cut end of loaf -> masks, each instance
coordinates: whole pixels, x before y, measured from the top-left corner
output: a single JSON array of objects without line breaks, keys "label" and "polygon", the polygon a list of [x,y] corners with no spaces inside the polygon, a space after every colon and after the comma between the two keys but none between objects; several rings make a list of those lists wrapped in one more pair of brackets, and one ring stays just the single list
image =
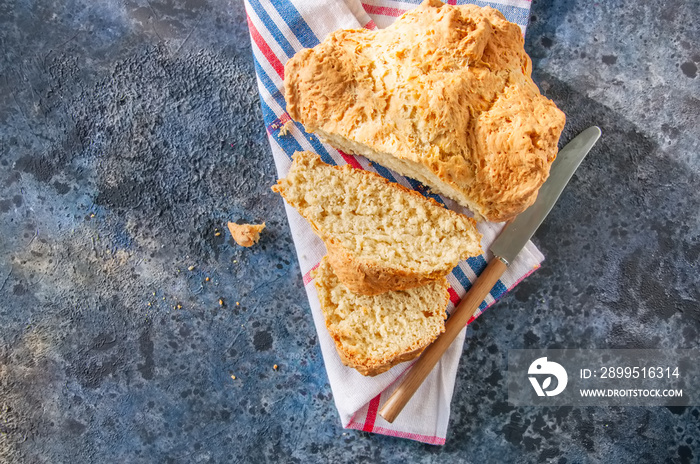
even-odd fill
[{"label": "cut end of loaf", "polygon": [[447,281],[443,278],[426,285],[408,290],[388,292],[373,296],[358,295],[351,292],[339,280],[325,257],[313,275],[326,325],[343,363],[354,368],[364,375],[373,376],[386,371],[396,364],[415,358],[444,331],[445,310],[449,298]]},{"label": "cut end of loaf", "polygon": [[339,134],[328,133],[320,128],[315,131],[324,142],[345,152],[363,156],[404,176],[415,179],[429,187],[437,193],[452,199],[472,212],[476,220],[484,220],[486,214],[491,220],[500,221],[509,219],[511,215],[502,213],[496,214],[471,198],[453,182],[446,181],[445,176],[441,177],[424,164],[404,157],[397,153],[392,154],[374,150],[368,146],[356,142]]}]

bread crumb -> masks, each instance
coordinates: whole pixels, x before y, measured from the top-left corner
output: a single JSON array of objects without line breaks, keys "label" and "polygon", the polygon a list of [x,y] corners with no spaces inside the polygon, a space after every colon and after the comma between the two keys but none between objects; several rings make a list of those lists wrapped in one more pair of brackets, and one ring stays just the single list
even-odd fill
[{"label": "bread crumb", "polygon": [[189,266],[188,269],[189,271],[193,271],[195,268],[195,266],[193,265]]},{"label": "bread crumb", "polygon": [[221,235],[221,232],[216,231],[214,235],[217,237]]},{"label": "bread crumb", "polygon": [[228,228],[234,240],[241,246],[246,247],[250,247],[258,242],[260,233],[265,227],[265,222],[261,225],[247,224],[236,224],[232,222],[228,222]]},{"label": "bread crumb", "polygon": [[279,132],[279,136],[284,136],[288,135],[291,128],[292,126],[293,128],[293,123],[291,119],[287,121],[282,126]]},{"label": "bread crumb", "polygon": [[209,276],[208,278],[207,276],[205,279],[206,282],[209,282],[210,280]]},{"label": "bread crumb", "polygon": [[231,375],[231,379],[234,380],[236,380],[236,376],[235,375]]},{"label": "bread crumb", "polygon": [[237,301],[236,304],[236,306],[240,306],[240,302]]},{"label": "bread crumb", "polygon": [[219,301],[219,305],[223,307],[224,305],[224,300],[220,298]]},{"label": "bread crumb", "polygon": [[278,365],[276,364],[273,365],[273,370],[276,370],[274,371],[278,370]]}]

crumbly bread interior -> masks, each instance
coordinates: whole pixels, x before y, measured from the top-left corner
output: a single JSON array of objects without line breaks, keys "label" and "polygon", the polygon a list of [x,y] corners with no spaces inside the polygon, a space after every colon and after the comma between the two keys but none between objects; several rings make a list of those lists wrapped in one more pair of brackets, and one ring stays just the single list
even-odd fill
[{"label": "crumbly bread interior", "polygon": [[325,257],[313,274],[316,287],[328,330],[344,363],[355,368],[364,375],[375,375],[385,371],[397,363],[414,358],[444,330],[445,310],[449,297],[447,280],[443,278],[422,286],[407,290],[388,292],[372,296],[358,295],[349,291],[337,278]]},{"label": "crumbly bread interior", "polygon": [[426,275],[449,272],[461,259],[481,253],[480,236],[471,219],[444,208],[435,202],[397,184],[390,183],[378,175],[346,166],[340,168],[324,164],[317,155],[309,152],[296,152],[294,162],[286,178],[279,181],[275,189],[310,222],[321,238],[337,241],[359,260],[379,263],[386,268],[407,269]]},{"label": "crumbly bread interior", "polygon": [[345,152],[364,156],[372,161],[395,171],[405,176],[415,179],[428,186],[437,193],[453,199],[470,210],[474,215],[475,219],[480,220],[486,219],[479,213],[483,208],[462,190],[456,188],[453,184],[445,182],[434,172],[424,164],[408,159],[396,157],[389,153],[373,150],[370,146],[364,145],[338,134],[329,133],[320,128],[315,131],[322,139],[331,145]]}]

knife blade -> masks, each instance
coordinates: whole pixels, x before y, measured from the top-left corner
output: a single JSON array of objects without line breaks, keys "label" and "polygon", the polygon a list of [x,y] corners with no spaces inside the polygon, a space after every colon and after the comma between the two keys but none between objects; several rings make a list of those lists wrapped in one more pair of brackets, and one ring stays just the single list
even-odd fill
[{"label": "knife blade", "polygon": [[408,371],[390,397],[380,408],[379,414],[390,423],[394,421],[468,321],[478,307],[505,271],[535,232],[555,204],[564,188],[581,162],[600,137],[601,131],[596,125],[585,130],[566,145],[558,154],[550,169],[550,175],[540,189],[535,203],[509,223],[489,248],[494,256],[446,322],[444,331],[431,345],[427,347],[415,363]]},{"label": "knife blade", "polygon": [[565,187],[584,158],[600,137],[602,131],[596,125],[585,130],[567,144],[558,154],[550,169],[550,176],[540,189],[535,203],[528,208],[507,225],[490,247],[491,252],[497,257],[509,264],[513,261],[552,209]]}]

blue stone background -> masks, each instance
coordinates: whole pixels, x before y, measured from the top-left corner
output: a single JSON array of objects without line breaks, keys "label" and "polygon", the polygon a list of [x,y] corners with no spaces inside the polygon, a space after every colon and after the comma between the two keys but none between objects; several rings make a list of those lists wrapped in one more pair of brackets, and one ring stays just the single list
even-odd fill
[{"label": "blue stone background", "polygon": [[[700,408],[515,408],[506,403],[506,352],[518,348],[696,348],[700,329],[699,241],[700,115],[700,8],[697,2],[534,0],[526,43],[538,85],[569,116],[562,143],[592,123],[601,126],[603,135],[534,239],[547,258],[542,268],[470,326],[458,375],[446,445],[438,447],[341,428],[327,380],[281,199],[268,189],[277,179],[261,117],[243,5],[240,0],[108,0],[102,1],[0,0],[0,463],[165,462],[414,462],[691,463],[700,461]],[[224,227],[228,221],[267,222],[260,244],[248,250],[234,245]]]}]

